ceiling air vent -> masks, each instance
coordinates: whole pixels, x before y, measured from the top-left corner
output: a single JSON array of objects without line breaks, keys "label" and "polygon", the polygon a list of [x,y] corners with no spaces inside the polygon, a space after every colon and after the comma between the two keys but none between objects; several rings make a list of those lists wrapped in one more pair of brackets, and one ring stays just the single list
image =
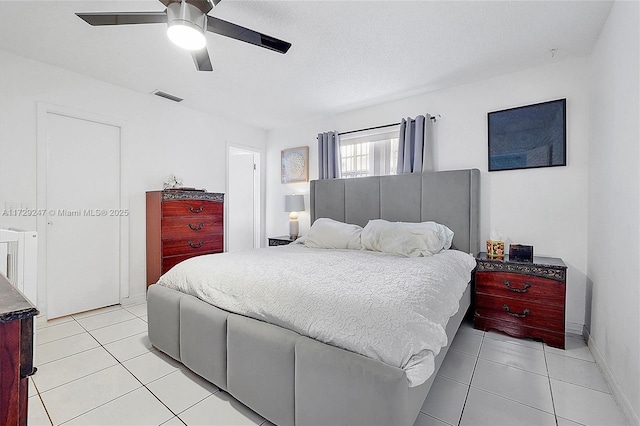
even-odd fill
[{"label": "ceiling air vent", "polygon": [[170,94],[159,90],[155,90],[157,91],[151,92],[155,95],[175,102],[179,102],[183,101],[183,99],[179,97]]}]

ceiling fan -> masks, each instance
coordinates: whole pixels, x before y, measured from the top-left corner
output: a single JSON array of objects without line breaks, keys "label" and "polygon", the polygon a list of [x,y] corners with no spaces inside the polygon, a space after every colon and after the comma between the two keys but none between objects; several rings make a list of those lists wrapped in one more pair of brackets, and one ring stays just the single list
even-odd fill
[{"label": "ceiling fan", "polygon": [[92,13],[76,13],[76,15],[92,26],[142,24],[165,23],[169,26],[167,32],[169,38],[180,47],[190,50],[196,67],[200,71],[213,71],[206,45],[205,32],[208,31],[278,52],[284,54],[291,47],[290,43],[208,15],[214,6],[222,0],[158,0],[166,6],[165,11],[147,12],[126,12],[112,13],[108,12]]}]

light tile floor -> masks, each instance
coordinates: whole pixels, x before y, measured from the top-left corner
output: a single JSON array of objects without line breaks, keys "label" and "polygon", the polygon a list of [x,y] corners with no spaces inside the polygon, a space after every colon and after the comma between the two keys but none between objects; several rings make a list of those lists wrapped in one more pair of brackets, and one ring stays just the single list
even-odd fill
[{"label": "light tile floor", "polygon": [[[257,425],[272,426],[269,422],[214,386],[151,346],[146,331],[146,304],[131,306],[115,306],[58,319],[36,326],[35,363],[39,370],[30,381],[28,422],[30,426],[47,425]],[[558,350],[532,340],[515,339],[498,333],[475,331],[469,323],[464,323],[454,340],[419,416],[414,426],[481,425],[548,425],[565,426],[588,425],[627,425],[586,344],[576,336],[568,338],[566,351]]]}]

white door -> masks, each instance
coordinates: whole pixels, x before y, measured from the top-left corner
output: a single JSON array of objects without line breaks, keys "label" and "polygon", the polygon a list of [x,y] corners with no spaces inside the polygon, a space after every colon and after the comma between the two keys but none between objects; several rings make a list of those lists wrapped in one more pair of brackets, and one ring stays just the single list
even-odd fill
[{"label": "white door", "polygon": [[228,161],[228,189],[226,198],[227,210],[227,252],[258,248],[260,239],[259,234],[260,213],[259,202],[259,153],[230,147]]},{"label": "white door", "polygon": [[47,161],[46,166],[46,203],[48,212],[46,232],[47,317],[53,318],[120,303],[120,213],[120,127],[48,112],[46,122]]}]

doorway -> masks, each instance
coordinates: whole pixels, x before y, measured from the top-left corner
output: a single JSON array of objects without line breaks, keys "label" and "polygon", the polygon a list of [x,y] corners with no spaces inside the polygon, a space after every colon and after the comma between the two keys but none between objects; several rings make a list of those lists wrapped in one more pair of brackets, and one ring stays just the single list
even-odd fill
[{"label": "doorway", "polygon": [[38,163],[38,205],[46,209],[45,223],[38,222],[39,234],[45,237],[39,242],[43,248],[45,273],[44,285],[46,289],[46,314],[49,319],[120,303],[121,293],[121,257],[123,221],[127,221],[128,211],[121,204],[120,160],[121,140],[121,127],[105,120],[80,113],[73,113],[57,108],[41,107],[39,112]]},{"label": "doorway", "polygon": [[230,252],[251,249],[260,247],[260,225],[261,221],[260,198],[260,161],[261,153],[250,148],[234,146],[228,146],[227,171],[227,194],[226,198],[227,210],[227,238],[226,251]]}]

